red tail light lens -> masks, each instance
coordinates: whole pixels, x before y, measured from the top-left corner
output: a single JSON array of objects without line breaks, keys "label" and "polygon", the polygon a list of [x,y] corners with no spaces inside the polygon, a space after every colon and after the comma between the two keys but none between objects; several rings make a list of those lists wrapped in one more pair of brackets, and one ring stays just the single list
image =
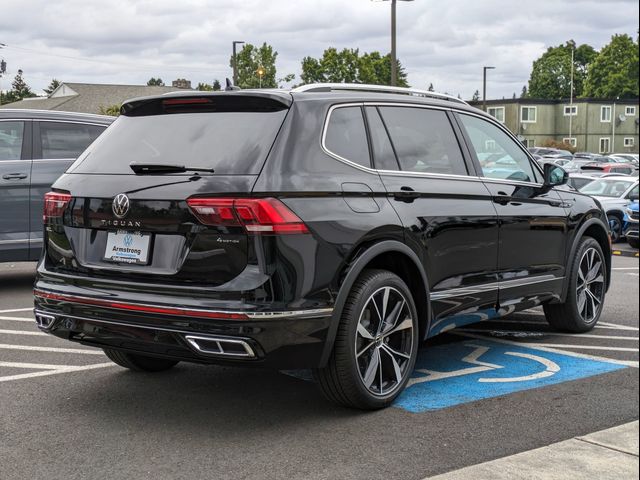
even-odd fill
[{"label": "red tail light lens", "polygon": [[308,229],[302,220],[280,201],[274,198],[249,199],[245,198],[236,199],[224,198],[193,198],[187,200],[188,205],[200,222],[206,225],[227,226],[244,226],[247,232],[253,234],[300,234],[309,233]]},{"label": "red tail light lens", "polygon": [[44,206],[43,221],[46,222],[50,219],[63,217],[62,216],[72,197],[68,194],[53,192],[47,192],[44,197]]}]

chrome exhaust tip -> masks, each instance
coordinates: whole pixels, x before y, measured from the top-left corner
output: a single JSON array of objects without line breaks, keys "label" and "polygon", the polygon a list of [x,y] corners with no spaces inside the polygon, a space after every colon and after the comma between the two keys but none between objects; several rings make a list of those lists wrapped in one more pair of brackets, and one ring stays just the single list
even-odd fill
[{"label": "chrome exhaust tip", "polygon": [[193,349],[198,353],[206,355],[239,358],[256,358],[256,355],[252,347],[245,340],[224,337],[197,335],[185,335],[184,338]]},{"label": "chrome exhaust tip", "polygon": [[56,317],[53,315],[41,313],[36,311],[35,314],[35,320],[37,327],[43,330],[49,330],[55,325],[56,321]]}]

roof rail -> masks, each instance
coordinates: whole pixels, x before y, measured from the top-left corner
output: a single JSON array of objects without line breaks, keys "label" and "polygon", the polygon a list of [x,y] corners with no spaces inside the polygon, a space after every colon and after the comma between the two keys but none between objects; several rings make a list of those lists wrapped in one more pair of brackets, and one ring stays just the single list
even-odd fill
[{"label": "roof rail", "polygon": [[300,86],[292,89],[291,92],[295,93],[306,92],[320,92],[343,91],[357,91],[381,93],[385,93],[400,94],[424,97],[451,101],[467,105],[469,104],[461,99],[451,95],[425,90],[401,87],[387,86],[383,85],[363,84],[333,83],[315,83]]}]

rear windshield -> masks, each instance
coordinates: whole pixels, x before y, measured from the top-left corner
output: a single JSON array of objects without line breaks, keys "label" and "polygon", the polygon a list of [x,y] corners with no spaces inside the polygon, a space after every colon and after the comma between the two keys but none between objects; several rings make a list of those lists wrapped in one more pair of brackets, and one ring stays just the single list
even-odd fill
[{"label": "rear windshield", "polygon": [[258,174],[286,115],[286,108],[276,111],[252,112],[242,111],[236,112],[177,113],[145,116],[120,116],[78,159],[69,169],[67,173],[100,174],[132,174],[129,163],[181,165],[196,168],[213,168],[216,175]]}]

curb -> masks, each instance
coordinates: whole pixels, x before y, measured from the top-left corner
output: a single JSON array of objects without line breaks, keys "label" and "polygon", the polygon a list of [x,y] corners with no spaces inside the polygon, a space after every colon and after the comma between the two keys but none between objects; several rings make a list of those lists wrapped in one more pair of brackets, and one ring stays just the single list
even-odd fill
[{"label": "curb", "polygon": [[631,251],[627,250],[613,249],[612,251],[612,255],[619,256],[637,258],[639,258],[640,256],[638,251]]}]

